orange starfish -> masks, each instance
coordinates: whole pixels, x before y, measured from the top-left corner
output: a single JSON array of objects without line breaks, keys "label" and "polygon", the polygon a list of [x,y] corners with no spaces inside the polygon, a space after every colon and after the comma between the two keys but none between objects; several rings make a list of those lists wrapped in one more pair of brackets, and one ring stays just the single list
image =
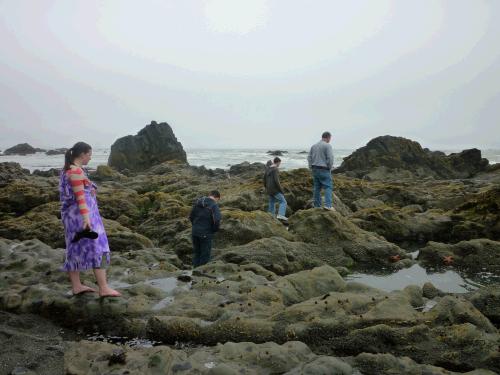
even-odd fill
[{"label": "orange starfish", "polygon": [[394,256],[390,256],[389,258],[391,262],[396,262],[400,260],[401,260],[401,256],[399,255],[392,255]]},{"label": "orange starfish", "polygon": [[451,256],[444,256],[443,259],[443,263],[447,265],[449,265],[453,263],[454,261],[453,256],[449,255]]}]

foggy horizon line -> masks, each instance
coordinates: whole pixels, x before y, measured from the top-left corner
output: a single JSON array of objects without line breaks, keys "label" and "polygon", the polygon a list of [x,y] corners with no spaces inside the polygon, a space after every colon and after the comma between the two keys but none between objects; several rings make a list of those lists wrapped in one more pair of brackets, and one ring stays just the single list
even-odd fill
[{"label": "foggy horizon line", "polygon": [[[186,146],[181,142],[184,151],[197,150],[242,150],[273,151],[308,151],[312,145],[302,146],[293,145],[283,146],[285,145],[277,146],[278,145],[270,146],[233,146],[229,147],[219,146],[212,147],[208,146]],[[454,152],[477,148],[481,151],[500,150],[500,146],[495,147],[474,145],[466,146],[460,145],[452,147],[448,146],[427,146],[422,144],[422,143],[409,138],[405,138],[419,143],[422,149],[428,149],[431,151],[447,151]],[[26,143],[35,148],[43,149],[47,151],[52,150],[71,147],[73,145],[60,146],[36,145],[26,141],[22,141],[8,146],[0,145],[0,155],[4,151],[17,145]],[[337,147],[335,143],[331,143],[334,150],[343,151],[353,151],[365,147],[369,141],[364,144],[365,145],[354,147]],[[94,144],[90,144],[93,149],[105,149],[110,150],[112,145]]]}]

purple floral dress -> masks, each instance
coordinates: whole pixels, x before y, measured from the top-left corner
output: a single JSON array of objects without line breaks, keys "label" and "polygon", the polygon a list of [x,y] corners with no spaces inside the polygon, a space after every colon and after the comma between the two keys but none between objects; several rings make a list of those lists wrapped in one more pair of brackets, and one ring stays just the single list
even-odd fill
[{"label": "purple floral dress", "polygon": [[[99,268],[103,267],[103,256],[105,256],[106,266],[110,261],[110,251],[108,241],[101,217],[99,213],[95,193],[98,187],[86,178],[84,186],[84,192],[85,200],[89,210],[89,216],[92,230],[98,233],[98,238],[94,240],[93,239],[83,238],[74,243],[71,242],[77,232],[83,230],[83,219],[80,213],[76,198],[71,186],[70,178],[63,169],[61,172],[59,187],[61,206],[61,218],[65,229],[66,251],[66,257],[65,262],[62,268],[63,271],[80,271]],[[85,176],[87,176],[85,169],[84,171]]]}]

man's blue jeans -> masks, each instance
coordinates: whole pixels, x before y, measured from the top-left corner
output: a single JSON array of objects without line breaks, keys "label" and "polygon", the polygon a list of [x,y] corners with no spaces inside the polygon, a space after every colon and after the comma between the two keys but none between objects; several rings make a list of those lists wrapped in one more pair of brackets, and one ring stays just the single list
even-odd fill
[{"label": "man's blue jeans", "polygon": [[313,182],[314,186],[313,195],[313,201],[314,207],[321,207],[322,203],[321,194],[321,189],[324,188],[325,200],[325,207],[332,207],[332,199],[333,183],[331,173],[329,170],[321,169],[315,169],[314,167],[312,171],[313,175]]},{"label": "man's blue jeans", "polygon": [[209,262],[211,254],[212,242],[212,238],[209,236],[196,236],[192,235],[193,249],[193,258],[192,262],[193,264],[193,268],[200,266]]},{"label": "man's blue jeans", "polygon": [[280,202],[279,203],[278,215],[285,216],[286,212],[287,203],[285,198],[283,194],[281,193],[277,193],[274,195],[269,195],[269,206],[268,210],[274,217],[275,213],[275,206],[276,202]]}]

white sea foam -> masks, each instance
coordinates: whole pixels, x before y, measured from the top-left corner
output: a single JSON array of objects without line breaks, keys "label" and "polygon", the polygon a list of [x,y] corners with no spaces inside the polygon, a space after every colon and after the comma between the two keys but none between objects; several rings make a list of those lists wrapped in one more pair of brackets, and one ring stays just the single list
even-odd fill
[{"label": "white sea foam", "polygon": [[[213,169],[218,168],[227,169],[232,165],[238,164],[246,161],[251,163],[256,162],[264,163],[268,160],[274,157],[267,154],[268,150],[262,149],[186,149],[187,158],[190,165],[199,166],[203,165],[208,168]],[[44,153],[37,153],[35,154],[23,156],[19,155],[0,155],[0,162],[17,162],[24,168],[29,169],[32,173],[35,169],[42,170],[47,170],[53,168],[61,168],[64,163],[64,155],[55,155],[49,156]],[[282,159],[281,169],[286,170],[307,167],[307,154],[305,149],[283,149],[288,152],[279,157]],[[93,150],[92,160],[89,164],[89,168],[95,168],[99,165],[106,165],[108,160],[110,149],[106,148],[97,148]],[[343,158],[351,154],[355,150],[349,149],[334,149],[334,166],[337,167],[342,163]],[[496,163],[500,163],[500,150],[483,150],[482,156],[488,159],[491,164]],[[447,150],[446,153],[459,152],[455,150],[451,151]]]}]

